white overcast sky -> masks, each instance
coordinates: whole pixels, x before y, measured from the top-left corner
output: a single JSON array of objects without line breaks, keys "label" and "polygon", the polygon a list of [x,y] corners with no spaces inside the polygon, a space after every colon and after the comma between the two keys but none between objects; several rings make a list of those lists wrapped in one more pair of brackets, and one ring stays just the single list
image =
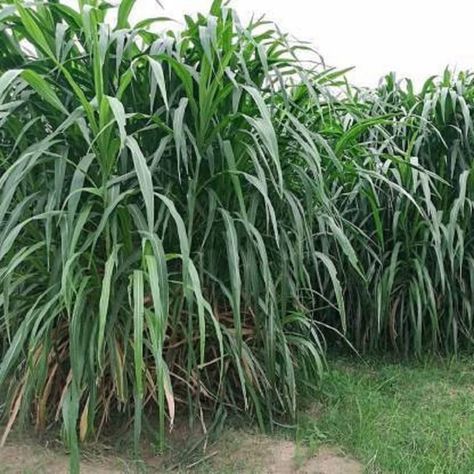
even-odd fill
[{"label": "white overcast sky", "polygon": [[[474,0],[232,0],[230,4],[238,13],[242,20],[248,19],[252,13],[266,15],[268,19],[277,22],[283,30],[302,40],[309,40],[330,65],[339,68],[354,66],[355,70],[349,75],[358,85],[374,86],[381,76],[395,70],[398,78],[411,77],[419,85],[430,75],[441,74],[446,64],[459,70],[474,69]],[[133,19],[165,15],[181,21],[184,13],[207,12],[212,0],[160,0],[162,8],[153,0],[137,0],[133,12]]]}]

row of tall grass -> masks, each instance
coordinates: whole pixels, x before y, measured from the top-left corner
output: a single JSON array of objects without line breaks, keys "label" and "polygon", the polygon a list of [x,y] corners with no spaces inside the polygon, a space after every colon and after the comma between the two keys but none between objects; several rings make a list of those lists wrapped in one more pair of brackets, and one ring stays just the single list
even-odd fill
[{"label": "row of tall grass", "polygon": [[215,0],[209,14],[186,19],[185,30],[169,29],[168,20],[159,16],[129,25],[134,0],[123,0],[110,18],[111,5],[100,0],[80,1],[76,10],[58,1],[29,3],[0,1],[0,393],[6,426],[2,443],[14,424],[35,424],[40,431],[59,424],[71,453],[71,469],[77,469],[80,442],[99,436],[112,417],[133,421],[134,443],[138,452],[144,416],[156,427],[158,448],[163,449],[177,411],[203,423],[228,411],[248,413],[265,429],[296,416],[299,389],[314,389],[323,370],[326,344],[336,337],[362,350],[388,350],[420,354],[425,350],[457,351],[472,341],[473,255],[471,229],[472,76],[449,74],[427,81],[421,92],[389,75],[376,90],[358,89],[347,82],[343,72],[326,67],[308,45],[296,42],[262,18],[243,26],[234,11]]},{"label": "row of tall grass", "polygon": [[335,206],[344,222],[343,231],[354,251],[358,266],[363,269],[363,278],[358,278],[349,259],[342,259],[336,246],[330,253],[338,268],[346,306],[348,340],[362,350],[393,350],[401,354],[421,355],[424,350],[452,353],[471,347],[474,333],[472,306],[474,294],[473,240],[471,234],[473,184],[471,150],[473,142],[473,76],[466,73],[456,75],[446,71],[442,77],[428,79],[417,94],[410,81],[396,82],[393,75],[387,76],[376,90],[354,92],[349,88],[343,105],[332,116],[331,147],[340,165],[334,166],[328,159],[325,168],[325,179]]}]

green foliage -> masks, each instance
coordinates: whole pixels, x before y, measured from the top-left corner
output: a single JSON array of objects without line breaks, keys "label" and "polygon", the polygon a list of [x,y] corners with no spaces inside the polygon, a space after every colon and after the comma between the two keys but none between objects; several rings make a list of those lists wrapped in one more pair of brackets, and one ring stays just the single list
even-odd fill
[{"label": "green foliage", "polygon": [[[125,1],[120,4],[116,29],[103,21],[109,4],[100,2],[81,2],[79,12],[57,2],[36,4],[4,4],[0,14],[0,195],[0,270],[1,346],[0,386],[5,387],[7,433],[13,422],[33,419],[40,429],[62,418],[64,437],[71,450],[71,468],[78,469],[78,442],[99,434],[111,415],[121,412],[134,421],[134,444],[138,451],[143,416],[156,417],[159,447],[163,449],[166,427],[173,425],[176,410],[187,409],[191,421],[219,408],[242,410],[256,417],[262,428],[295,416],[297,384],[314,384],[323,368],[323,340],[310,312],[317,304],[311,290],[315,273],[334,282],[342,315],[342,294],[333,262],[313,249],[314,218],[305,212],[306,205],[334,223],[338,220],[322,183],[316,142],[307,128],[292,113],[292,99],[283,93],[297,78],[306,76],[308,94],[316,95],[310,75],[294,58],[297,47],[261,20],[242,28],[232,12],[215,2],[210,17],[187,18],[187,28],[179,34],[152,32],[146,22],[129,29],[128,16],[134,2]],[[292,188],[309,190],[303,201]]]},{"label": "green foliage", "polygon": [[474,81],[471,75],[454,76],[447,71],[442,79],[427,81],[419,94],[414,94],[410,81],[397,83],[393,76],[387,76],[376,91],[363,91],[344,101],[345,107],[338,110],[333,142],[335,151],[339,151],[341,167],[325,173],[326,185],[333,190],[334,203],[345,222],[344,233],[354,249],[365,275],[364,281],[357,277],[352,267],[332,254],[333,260],[338,263],[347,304],[348,337],[359,348],[367,350],[394,349],[403,354],[414,353],[419,355],[427,348],[437,351],[456,352],[462,347],[472,346],[473,322],[472,304],[474,293],[473,241],[469,236],[472,223],[473,193],[471,170],[472,124]]},{"label": "green foliage", "polygon": [[134,422],[134,443],[138,452],[143,416],[156,417],[158,446],[164,448],[166,426],[172,427],[176,411],[187,410],[190,421],[229,409],[249,413],[264,429],[295,416],[299,389],[314,386],[324,369],[324,334],[345,334],[349,342],[362,349],[390,349],[421,354],[424,349],[454,351],[472,341],[473,252],[471,239],[472,185],[471,168],[473,80],[469,74],[429,80],[417,95],[410,82],[399,84],[389,75],[376,91],[359,90],[347,84],[344,73],[298,59],[307,46],[290,41],[271,24],[260,19],[243,27],[234,12],[215,0],[208,16],[187,17],[185,30],[156,32],[164,18],[154,18],[129,26],[133,0],[120,2],[116,26],[104,20],[111,6],[102,1],[79,1],[79,11],[57,2],[0,2],[0,383],[8,432],[14,422],[34,421],[41,430],[57,420],[71,449],[72,468],[77,469],[80,441],[100,434],[112,414],[122,413]]}]

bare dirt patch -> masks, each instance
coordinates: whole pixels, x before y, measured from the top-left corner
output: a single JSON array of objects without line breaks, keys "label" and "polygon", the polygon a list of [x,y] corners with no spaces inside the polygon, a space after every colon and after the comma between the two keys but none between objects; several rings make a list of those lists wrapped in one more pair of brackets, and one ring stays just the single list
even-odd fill
[{"label": "bare dirt patch", "polygon": [[299,471],[297,472],[303,474],[361,474],[363,471],[363,467],[361,463],[349,457],[343,455],[334,449],[324,448],[318,452],[316,456],[310,457]]},{"label": "bare dirt patch", "polygon": [[326,448],[322,448],[315,456],[308,457],[299,451],[293,442],[283,442],[271,447],[271,457],[267,459],[267,466],[263,468],[263,472],[271,474],[361,474],[363,470],[361,464],[354,460],[343,455],[334,449]]},{"label": "bare dirt patch", "polygon": [[363,465],[334,448],[324,447],[314,454],[310,453],[304,448],[291,441],[278,439],[256,434],[250,435],[239,432],[233,432],[231,436],[226,435],[226,440],[217,444],[217,449],[221,448],[213,460],[212,465],[216,472],[233,472],[271,474],[361,474],[363,470]]},{"label": "bare dirt patch", "polygon": [[[178,467],[173,471],[163,469],[159,455],[154,459],[150,459],[137,471],[137,466],[113,455],[109,452],[103,455],[88,456],[87,452],[82,454],[81,474],[113,474],[138,472],[145,473],[176,472],[193,472],[211,474],[249,473],[262,474],[360,474],[364,471],[361,464],[336,449],[325,447],[320,449],[316,454],[310,453],[304,448],[290,441],[262,435],[230,430],[224,434],[220,441],[209,447],[207,453],[202,454],[202,461]],[[32,444],[23,444],[15,441],[0,449],[0,474],[68,474],[68,457],[59,450]]]},{"label": "bare dirt patch", "polygon": [[[69,463],[67,455],[59,453],[54,450],[38,446],[34,446],[18,444],[11,444],[0,448],[0,474],[67,474],[69,471],[68,467]],[[116,459],[110,458],[103,458],[105,459],[85,460],[81,462],[81,473],[86,474],[118,474],[126,471],[120,468],[120,464]]]}]

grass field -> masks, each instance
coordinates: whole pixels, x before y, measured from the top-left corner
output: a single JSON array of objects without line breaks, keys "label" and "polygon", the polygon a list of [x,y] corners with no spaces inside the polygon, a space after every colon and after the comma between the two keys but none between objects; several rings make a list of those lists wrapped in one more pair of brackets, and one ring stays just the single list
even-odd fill
[{"label": "grass field", "polygon": [[325,387],[326,394],[315,416],[305,415],[300,423],[298,440],[315,448],[323,444],[338,444],[364,463],[367,472],[420,473],[474,473],[474,368],[472,359],[467,359],[452,361],[429,360],[425,362],[400,364],[377,361],[372,363],[334,361],[335,368],[327,377]]}]

